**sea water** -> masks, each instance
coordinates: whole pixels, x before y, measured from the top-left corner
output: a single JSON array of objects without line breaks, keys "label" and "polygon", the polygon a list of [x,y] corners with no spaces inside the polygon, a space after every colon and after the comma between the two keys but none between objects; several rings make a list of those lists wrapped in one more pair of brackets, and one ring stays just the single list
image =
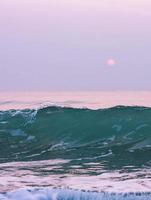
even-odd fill
[{"label": "sea water", "polygon": [[135,199],[142,200],[151,199],[151,107],[151,92],[38,92],[22,92],[18,93],[0,93],[0,200],[77,200],[85,200],[89,199],[100,200],[114,200],[121,199],[131,200]]}]

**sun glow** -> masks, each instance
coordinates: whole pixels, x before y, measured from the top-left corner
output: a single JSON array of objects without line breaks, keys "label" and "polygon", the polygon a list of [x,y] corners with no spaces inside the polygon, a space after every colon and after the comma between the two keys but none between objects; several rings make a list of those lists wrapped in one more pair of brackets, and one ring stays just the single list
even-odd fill
[{"label": "sun glow", "polygon": [[112,58],[111,58],[107,60],[107,65],[110,66],[115,66],[116,64],[116,60]]}]

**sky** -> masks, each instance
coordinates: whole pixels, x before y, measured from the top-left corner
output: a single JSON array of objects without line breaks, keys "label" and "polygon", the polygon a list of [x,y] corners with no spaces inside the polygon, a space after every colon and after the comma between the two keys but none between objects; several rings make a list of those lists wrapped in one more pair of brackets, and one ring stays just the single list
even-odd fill
[{"label": "sky", "polygon": [[129,90],[151,90],[151,1],[149,0],[55,0],[0,0],[0,91],[57,91],[94,90],[113,91],[118,90],[122,91]]}]

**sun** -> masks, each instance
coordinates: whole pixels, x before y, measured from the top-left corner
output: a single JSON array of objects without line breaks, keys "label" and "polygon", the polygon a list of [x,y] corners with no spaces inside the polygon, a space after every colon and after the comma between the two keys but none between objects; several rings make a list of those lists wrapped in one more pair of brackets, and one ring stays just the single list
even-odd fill
[{"label": "sun", "polygon": [[110,66],[115,66],[116,64],[116,60],[112,58],[109,58],[107,61],[107,65]]}]

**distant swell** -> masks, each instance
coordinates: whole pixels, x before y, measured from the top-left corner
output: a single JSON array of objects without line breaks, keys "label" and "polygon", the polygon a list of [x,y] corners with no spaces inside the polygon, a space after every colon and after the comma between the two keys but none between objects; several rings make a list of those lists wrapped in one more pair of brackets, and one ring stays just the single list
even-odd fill
[{"label": "distant swell", "polygon": [[21,161],[40,160],[53,158],[88,159],[111,159],[122,156],[125,157],[138,160],[138,163],[144,162],[149,165],[151,145],[151,108],[139,107],[133,107],[119,106],[107,109],[100,109],[96,110],[68,108],[54,106],[33,110],[28,109],[24,110],[18,110],[0,111],[0,162],[17,161]]}]

